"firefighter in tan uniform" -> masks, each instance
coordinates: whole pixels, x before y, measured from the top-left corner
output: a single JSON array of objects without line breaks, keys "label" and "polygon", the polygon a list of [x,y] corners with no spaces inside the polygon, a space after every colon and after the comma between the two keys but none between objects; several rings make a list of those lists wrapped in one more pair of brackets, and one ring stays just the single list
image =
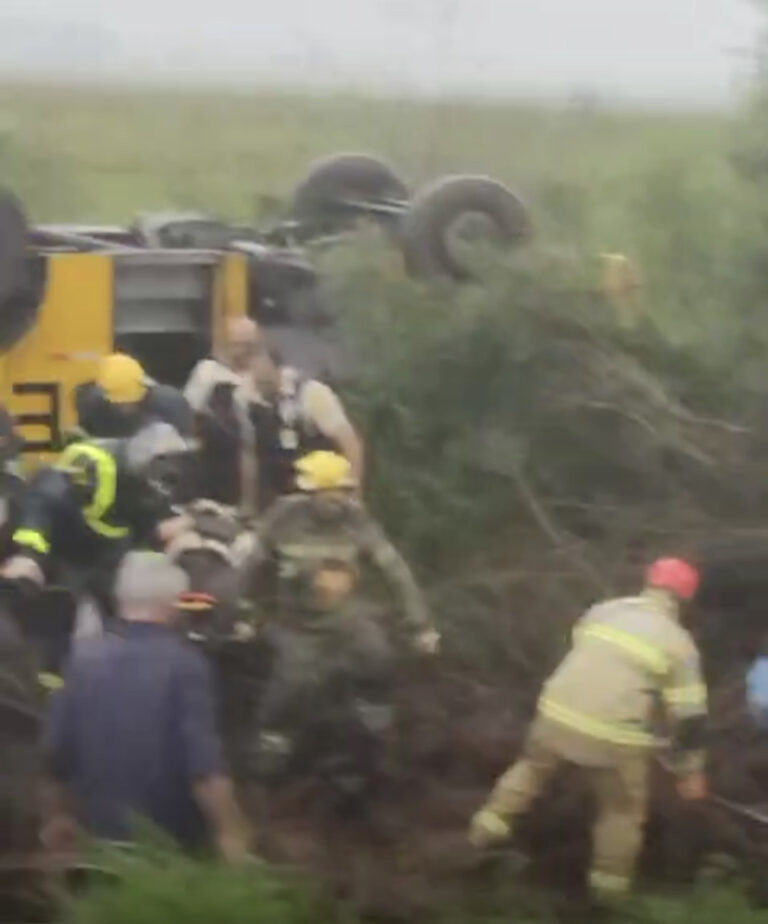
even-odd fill
[{"label": "firefighter in tan uniform", "polygon": [[472,819],[469,839],[480,848],[506,839],[513,833],[515,819],[527,811],[562,762],[578,765],[589,775],[598,803],[590,886],[597,898],[620,896],[629,889],[643,837],[651,757],[659,744],[652,731],[655,720],[664,713],[673,733],[673,754],[680,795],[690,801],[707,797],[703,747],[707,707],[707,696],[694,641],[680,623],[681,605],[695,595],[699,581],[698,573],[685,561],[662,558],[648,569],[645,589],[639,597],[607,601],[590,609],[575,626],[572,649],[546,684],[538,704],[537,714],[521,758],[499,779],[488,801]]}]

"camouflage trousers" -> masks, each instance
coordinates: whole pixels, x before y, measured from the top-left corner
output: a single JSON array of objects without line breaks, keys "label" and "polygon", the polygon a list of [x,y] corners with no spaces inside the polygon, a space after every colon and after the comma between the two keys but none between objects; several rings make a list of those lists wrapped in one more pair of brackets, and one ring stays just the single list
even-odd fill
[{"label": "camouflage trousers", "polygon": [[281,730],[316,709],[319,696],[332,687],[354,689],[359,696],[378,700],[387,694],[394,658],[393,649],[384,630],[377,620],[360,613],[344,611],[313,616],[298,624],[273,624],[266,629],[264,635],[270,654],[270,672],[258,711],[260,729]]}]

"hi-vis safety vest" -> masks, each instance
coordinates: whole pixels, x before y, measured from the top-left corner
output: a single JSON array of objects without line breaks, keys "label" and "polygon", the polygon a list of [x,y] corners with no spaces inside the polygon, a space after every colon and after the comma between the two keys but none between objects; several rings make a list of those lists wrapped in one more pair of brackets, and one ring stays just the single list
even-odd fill
[{"label": "hi-vis safety vest", "polygon": [[[80,509],[85,524],[97,534],[108,539],[121,539],[129,534],[129,528],[113,521],[114,508],[117,497],[118,473],[118,463],[112,452],[98,444],[80,442],[72,444],[63,451],[51,469],[38,471],[36,479],[47,479],[47,473],[65,473],[79,493]],[[22,522],[11,538],[16,545],[44,556],[50,553],[50,539],[44,517],[40,523],[34,515],[26,524],[22,512]],[[44,493],[37,498],[38,506],[44,507],[52,502]],[[35,492],[35,479],[30,484],[30,491]],[[68,489],[58,487],[53,490],[63,491]]]},{"label": "hi-vis safety vest", "polygon": [[75,443],[66,448],[55,464],[56,468],[67,472],[76,484],[84,489],[89,494],[89,500],[82,508],[83,517],[90,528],[104,537],[117,539],[128,535],[129,531],[127,527],[110,522],[117,497],[118,467],[116,458],[110,451],[92,443]]},{"label": "hi-vis safety vest", "polygon": [[595,606],[580,620],[574,631],[573,648],[546,684],[539,703],[539,714],[586,737],[607,744],[624,747],[647,748],[658,743],[653,729],[659,706],[664,705],[667,716],[675,723],[706,715],[707,693],[702,678],[698,653],[692,638],[678,623],[675,613],[666,611],[660,600],[648,595],[611,601]]}]

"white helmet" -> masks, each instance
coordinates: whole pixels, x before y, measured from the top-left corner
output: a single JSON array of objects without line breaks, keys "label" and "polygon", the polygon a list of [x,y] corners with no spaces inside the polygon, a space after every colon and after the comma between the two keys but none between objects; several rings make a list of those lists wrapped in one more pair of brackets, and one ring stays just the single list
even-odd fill
[{"label": "white helmet", "polygon": [[184,439],[174,427],[167,423],[158,421],[145,426],[129,439],[126,448],[126,462],[129,470],[135,474],[141,474],[147,471],[153,462],[162,457],[185,455],[192,451],[193,446]]}]

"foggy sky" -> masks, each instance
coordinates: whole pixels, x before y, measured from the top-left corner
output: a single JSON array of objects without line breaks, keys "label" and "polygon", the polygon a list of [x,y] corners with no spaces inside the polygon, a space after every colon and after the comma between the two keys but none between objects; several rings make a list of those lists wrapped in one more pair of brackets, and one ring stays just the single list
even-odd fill
[{"label": "foggy sky", "polygon": [[739,90],[749,66],[748,50],[753,47],[760,21],[750,0],[204,0],[0,0],[0,69],[17,73],[102,78],[139,77],[149,80],[223,81],[251,84],[266,80],[318,87],[373,88],[426,93],[563,96],[594,92],[605,97],[675,103],[689,101],[725,103]]}]

